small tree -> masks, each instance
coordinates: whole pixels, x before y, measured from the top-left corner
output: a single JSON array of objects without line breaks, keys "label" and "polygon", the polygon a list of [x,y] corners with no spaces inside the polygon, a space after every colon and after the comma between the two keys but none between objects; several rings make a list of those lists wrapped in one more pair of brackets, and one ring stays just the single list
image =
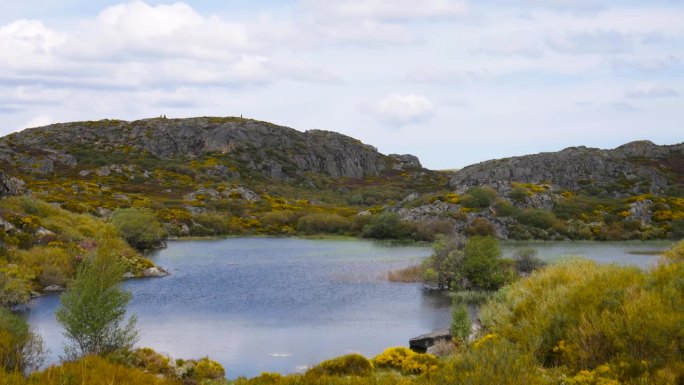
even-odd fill
[{"label": "small tree", "polygon": [[113,240],[116,234],[109,233],[98,236],[98,247],[95,257],[84,260],[80,265],[75,279],[60,299],[61,305],[56,314],[57,321],[65,328],[65,335],[73,344],[64,348],[68,359],[90,354],[102,355],[120,349],[130,348],[137,340],[138,334],[135,328],[136,319],[133,315],[123,327],[126,307],[131,298],[131,293],[121,290],[120,285],[125,269],[118,256],[112,252]]},{"label": "small tree", "polygon": [[151,210],[144,208],[127,208],[116,210],[111,220],[112,224],[117,228],[123,237],[130,245],[140,250],[148,249],[157,246],[163,240],[166,235],[160,223],[155,215]]},{"label": "small tree", "polygon": [[461,342],[465,343],[470,335],[471,329],[471,320],[466,307],[464,303],[454,303],[452,310],[452,321],[450,329],[452,334],[453,338]]},{"label": "small tree", "polygon": [[35,334],[24,319],[3,308],[0,308],[0,371],[4,370],[8,372],[20,372],[25,374],[39,367],[43,360],[44,348],[43,342],[39,335]]}]

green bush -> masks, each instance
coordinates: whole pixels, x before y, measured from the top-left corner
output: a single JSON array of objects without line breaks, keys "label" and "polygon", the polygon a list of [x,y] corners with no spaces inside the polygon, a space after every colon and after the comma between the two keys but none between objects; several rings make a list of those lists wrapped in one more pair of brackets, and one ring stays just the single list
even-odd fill
[{"label": "green bush", "polygon": [[111,219],[111,223],[118,229],[122,236],[129,244],[137,249],[142,250],[158,246],[165,236],[163,229],[155,214],[150,209],[142,208],[129,208],[125,209],[117,209]]},{"label": "green bush", "polygon": [[496,215],[499,217],[508,217],[514,215],[516,211],[516,207],[512,204],[504,199],[496,199],[494,206]]},{"label": "green bush", "polygon": [[298,219],[297,226],[298,230],[308,234],[325,233],[335,234],[348,232],[351,227],[351,221],[347,218],[341,216],[337,214],[323,213],[315,213],[313,214],[306,215]]},{"label": "green bush", "polygon": [[363,227],[362,236],[366,238],[385,239],[399,239],[406,238],[409,232],[408,228],[401,220],[398,214],[389,212],[385,212],[371,217],[368,223]]},{"label": "green bush", "polygon": [[[665,373],[673,373],[675,378],[684,378],[680,357],[684,356],[681,331],[684,324],[684,298],[681,294],[684,287],[684,265],[673,249],[672,256],[650,271],[644,271],[637,268],[612,265],[598,265],[592,261],[574,260],[548,267],[534,273],[527,279],[519,281],[503,290],[482,308],[480,316],[485,328],[501,340],[512,342],[525,353],[535,357],[539,364],[550,365],[567,368],[572,375],[591,374],[590,370],[606,365],[605,370],[613,380],[628,384],[645,383],[677,383],[673,382],[656,382],[656,378]],[[684,250],[684,244],[679,243],[680,250]]]},{"label": "green bush", "polygon": [[472,220],[473,221],[466,227],[465,231],[468,236],[479,236],[483,237],[492,236],[496,236],[496,230],[490,221],[486,218],[479,217]]},{"label": "green bush", "polygon": [[0,371],[26,373],[37,368],[42,363],[44,351],[43,342],[39,335],[33,333],[26,321],[22,318],[1,307],[0,308]]},{"label": "green bush", "polygon": [[373,364],[367,359],[361,355],[357,354],[350,354],[344,356],[338,357],[328,360],[322,362],[308,371],[306,375],[321,376],[319,375],[338,376],[367,376],[373,373]]},{"label": "green bush", "polygon": [[521,223],[525,225],[531,226],[542,229],[548,229],[552,227],[556,219],[555,215],[551,212],[546,210],[529,208],[520,211],[515,214],[514,218]]},{"label": "green bush", "polygon": [[471,331],[471,322],[470,317],[468,313],[466,305],[462,303],[454,303],[452,310],[452,320],[450,328],[452,336],[457,340],[463,343],[467,342],[469,336]]},{"label": "green bush", "polygon": [[546,263],[537,257],[537,250],[530,248],[522,248],[524,249],[517,250],[514,255],[514,258],[516,269],[519,273],[524,273],[528,274],[546,265]]},{"label": "green bush", "polygon": [[464,247],[464,259],[462,269],[464,275],[472,288],[487,290],[496,290],[513,280],[514,276],[510,262],[501,258],[501,250],[498,242],[495,238],[487,237],[472,237],[467,240]]},{"label": "green bush", "polygon": [[462,206],[469,208],[486,208],[492,205],[497,196],[497,192],[492,188],[487,186],[485,187],[472,187],[462,196],[461,201]]}]

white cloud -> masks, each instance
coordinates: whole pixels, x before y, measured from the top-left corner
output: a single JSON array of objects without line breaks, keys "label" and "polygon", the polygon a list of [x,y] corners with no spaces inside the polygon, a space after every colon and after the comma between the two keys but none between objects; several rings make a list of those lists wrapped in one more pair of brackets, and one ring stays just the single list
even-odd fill
[{"label": "white cloud", "polygon": [[37,116],[31,119],[27,122],[21,126],[16,129],[20,129],[38,127],[45,126],[54,123],[54,120],[48,116],[40,115],[42,116]]},{"label": "white cloud", "polygon": [[416,94],[403,94],[393,93],[385,97],[366,110],[371,113],[384,123],[401,125],[420,122],[428,119],[434,114],[434,106],[425,96]]},{"label": "white cloud", "polygon": [[561,53],[568,54],[618,54],[632,51],[634,48],[634,43],[633,39],[621,32],[613,30],[594,30],[569,33],[561,35],[549,36],[547,43],[550,48]]},{"label": "white cloud", "polygon": [[674,97],[679,96],[678,92],[672,88],[661,85],[649,83],[643,83],[635,86],[630,89],[625,93],[625,97],[633,99],[649,99],[669,97]]},{"label": "white cloud", "polygon": [[318,17],[327,18],[333,18],[368,19],[390,21],[399,21],[429,19],[440,19],[457,17],[465,14],[469,11],[468,2],[461,0],[424,0],[420,1],[410,0],[339,0],[335,1],[323,0],[302,0],[301,3],[304,8]]}]

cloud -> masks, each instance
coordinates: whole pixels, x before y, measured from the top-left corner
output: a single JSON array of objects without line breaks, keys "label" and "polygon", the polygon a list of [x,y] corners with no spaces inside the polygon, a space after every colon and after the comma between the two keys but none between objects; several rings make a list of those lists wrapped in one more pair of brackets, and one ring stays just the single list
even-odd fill
[{"label": "cloud", "polygon": [[304,0],[299,3],[308,11],[319,18],[334,19],[346,18],[351,19],[368,19],[382,21],[410,21],[430,19],[447,19],[462,16],[468,13],[469,7],[467,2],[462,0],[424,0],[420,1],[408,0],[339,0],[335,1],[321,0]]},{"label": "cloud", "polygon": [[434,114],[434,107],[430,101],[424,96],[416,94],[403,94],[393,93],[385,97],[375,104],[365,109],[385,124],[395,124],[402,125],[421,122],[429,119]]},{"label": "cloud", "polygon": [[560,53],[573,55],[594,54],[618,54],[634,51],[634,43],[633,39],[621,32],[614,30],[594,30],[590,31],[575,32],[552,36],[548,37],[546,41],[549,48]]},{"label": "cloud", "polygon": [[647,73],[657,72],[667,70],[682,64],[682,61],[680,57],[673,55],[667,55],[666,57],[660,58],[633,58],[629,59],[619,58],[614,59],[611,63],[612,68],[616,70],[629,70]]},{"label": "cloud", "polygon": [[[270,84],[283,80],[293,80],[301,82],[333,82],[339,79],[314,65],[284,63],[273,59],[273,44],[283,42],[275,34],[288,29],[276,23],[273,31],[260,24],[268,19],[241,23],[229,22],[218,17],[201,15],[186,3],[153,6],[139,0],[107,7],[95,17],[76,23],[70,28],[59,31],[48,28],[42,22],[33,20],[18,20],[0,28],[0,84],[40,86],[62,88],[122,91],[143,88],[170,89],[187,86],[204,87],[208,86],[232,88]],[[387,35],[400,36],[390,30]]]},{"label": "cloud", "polygon": [[633,99],[650,99],[672,97],[676,97],[680,94],[675,90],[671,88],[665,86],[654,84],[639,84],[626,92],[625,97]]},{"label": "cloud", "polygon": [[532,57],[537,57],[542,55],[546,48],[544,41],[538,33],[531,31],[517,31],[510,32],[505,35],[491,35],[482,38],[478,47],[473,52],[497,56],[502,55],[502,56],[517,55]]},{"label": "cloud", "polygon": [[42,115],[34,117],[17,129],[19,129],[38,127],[45,126],[54,123],[53,119],[48,116]]},{"label": "cloud", "polygon": [[639,109],[632,105],[628,103],[622,102],[616,102],[612,103],[609,103],[608,106],[613,109],[617,111],[624,112],[631,112],[638,111]]},{"label": "cloud", "polygon": [[426,0],[422,1],[400,0],[340,0],[336,1],[320,0],[301,0],[298,5],[302,13],[303,37],[306,33],[313,34],[305,38],[323,44],[364,45],[369,46],[414,44],[421,41],[410,27],[410,23],[431,22],[442,20],[449,20],[463,16],[468,13],[469,9],[468,3],[463,0]]}]

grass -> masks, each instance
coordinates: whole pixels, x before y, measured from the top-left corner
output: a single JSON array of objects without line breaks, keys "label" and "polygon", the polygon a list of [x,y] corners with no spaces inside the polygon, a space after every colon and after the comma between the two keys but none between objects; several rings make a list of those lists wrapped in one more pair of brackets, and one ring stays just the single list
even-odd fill
[{"label": "grass", "polygon": [[423,282],[423,269],[421,265],[417,264],[404,268],[396,270],[391,271],[387,273],[387,280],[391,282],[410,283]]}]

